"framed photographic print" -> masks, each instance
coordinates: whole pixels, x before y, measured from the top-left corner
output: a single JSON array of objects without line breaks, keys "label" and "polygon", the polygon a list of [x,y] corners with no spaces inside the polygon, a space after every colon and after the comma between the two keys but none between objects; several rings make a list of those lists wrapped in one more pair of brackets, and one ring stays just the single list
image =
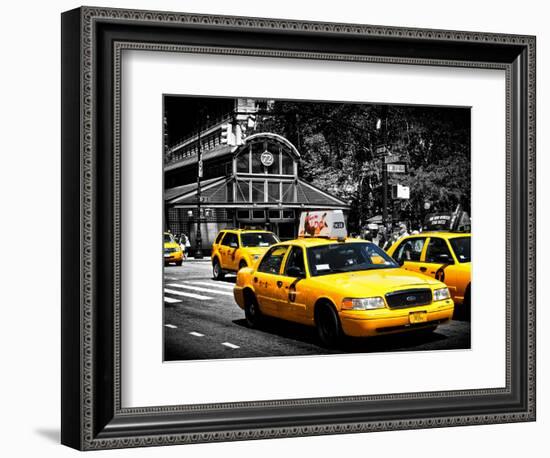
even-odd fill
[{"label": "framed photographic print", "polygon": [[526,36],[82,7],[62,15],[62,443],[83,450],[527,421],[535,420],[535,37]]}]

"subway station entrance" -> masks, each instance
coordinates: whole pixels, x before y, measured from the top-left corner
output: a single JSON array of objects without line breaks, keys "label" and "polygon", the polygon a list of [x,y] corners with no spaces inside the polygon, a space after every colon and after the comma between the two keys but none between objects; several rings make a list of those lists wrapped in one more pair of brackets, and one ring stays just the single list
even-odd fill
[{"label": "subway station entrance", "polygon": [[[244,144],[229,152],[222,148],[218,154],[204,154],[204,170],[226,171],[213,177],[206,176],[200,185],[200,203],[198,199],[197,181],[167,189],[165,194],[166,227],[174,234],[186,233],[194,246],[197,225],[200,219],[203,248],[208,251],[219,230],[229,227],[267,229],[278,235],[282,241],[296,238],[301,211],[332,209],[349,210],[348,203],[302,179],[298,175],[299,151],[285,138],[275,133],[259,133],[246,138]],[[196,169],[196,158],[191,157],[183,169],[192,173],[194,164]]]}]

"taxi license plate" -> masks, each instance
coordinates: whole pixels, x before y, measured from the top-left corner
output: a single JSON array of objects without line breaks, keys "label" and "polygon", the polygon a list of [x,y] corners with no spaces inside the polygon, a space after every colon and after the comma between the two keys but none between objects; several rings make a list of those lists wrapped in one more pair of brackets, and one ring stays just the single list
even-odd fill
[{"label": "taxi license plate", "polygon": [[409,314],[409,320],[410,324],[412,324],[423,323],[427,321],[427,313],[425,312],[413,312]]}]

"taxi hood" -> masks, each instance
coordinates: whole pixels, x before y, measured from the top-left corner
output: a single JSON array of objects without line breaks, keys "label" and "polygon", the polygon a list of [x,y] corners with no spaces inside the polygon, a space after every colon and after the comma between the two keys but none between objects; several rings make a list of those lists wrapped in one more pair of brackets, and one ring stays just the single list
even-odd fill
[{"label": "taxi hood", "polygon": [[400,268],[384,268],[326,275],[322,276],[312,277],[316,283],[322,284],[331,289],[337,288],[341,294],[357,297],[375,295],[383,295],[389,292],[408,288],[429,287],[440,285],[444,288],[444,284],[434,279],[418,273],[413,272]]}]

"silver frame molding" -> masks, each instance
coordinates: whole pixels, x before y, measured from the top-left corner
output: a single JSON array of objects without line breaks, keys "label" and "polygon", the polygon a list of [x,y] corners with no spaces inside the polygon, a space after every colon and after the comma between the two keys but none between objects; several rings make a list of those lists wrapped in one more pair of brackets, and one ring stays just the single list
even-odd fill
[{"label": "silver frame molding", "polygon": [[[62,444],[83,450],[285,437],[528,421],[535,421],[535,37],[527,36],[269,19],[83,7],[62,14]],[[120,130],[121,56],[124,50],[217,54],[477,68],[496,68],[506,71],[506,387],[492,389],[336,397],[213,404],[200,404],[127,409],[121,407],[120,296],[120,203],[121,155]]]}]

